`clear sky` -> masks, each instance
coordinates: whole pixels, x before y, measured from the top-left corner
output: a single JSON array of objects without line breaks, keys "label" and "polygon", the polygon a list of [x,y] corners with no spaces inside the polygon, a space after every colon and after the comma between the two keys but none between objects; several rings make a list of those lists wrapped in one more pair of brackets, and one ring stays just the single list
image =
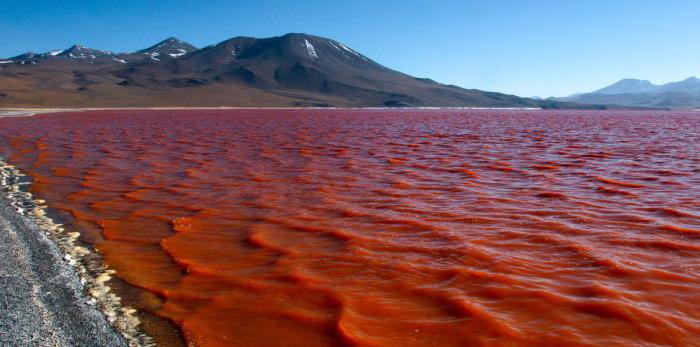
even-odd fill
[{"label": "clear sky", "polygon": [[311,0],[307,1],[221,0],[34,0],[30,1],[0,0],[0,57],[7,57],[28,51],[40,52],[66,47],[78,43],[94,48],[117,51],[131,51],[145,47],[172,35],[199,46],[205,46],[239,35],[262,37],[275,36],[290,32],[302,32],[336,39],[389,67],[414,75],[464,87],[505,92],[525,96],[558,96],[597,89],[623,78],[642,78],[658,83],[683,79],[700,74],[700,0],[487,0],[479,1],[457,0]]}]

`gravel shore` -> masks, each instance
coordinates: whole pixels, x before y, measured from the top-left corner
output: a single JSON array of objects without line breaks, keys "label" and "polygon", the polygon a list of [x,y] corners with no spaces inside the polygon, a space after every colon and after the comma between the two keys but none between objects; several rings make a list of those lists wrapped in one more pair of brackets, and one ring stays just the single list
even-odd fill
[{"label": "gravel shore", "polygon": [[68,264],[59,248],[46,236],[34,222],[18,213],[9,200],[3,195],[0,199],[0,345],[23,346],[127,346],[126,340],[112,328],[103,315],[83,292],[83,287],[73,267]]},{"label": "gravel shore", "polygon": [[153,346],[153,340],[141,332],[135,309],[122,306],[120,298],[112,292],[107,283],[114,272],[103,265],[97,254],[77,243],[78,232],[65,229],[63,225],[55,223],[48,215],[44,200],[36,199],[26,190],[31,181],[13,166],[6,163],[0,157],[0,346]]}]

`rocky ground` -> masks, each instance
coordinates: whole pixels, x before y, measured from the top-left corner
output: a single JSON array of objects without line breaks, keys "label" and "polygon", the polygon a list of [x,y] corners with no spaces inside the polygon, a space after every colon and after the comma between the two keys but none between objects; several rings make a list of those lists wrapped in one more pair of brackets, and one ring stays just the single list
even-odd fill
[{"label": "rocky ground", "polygon": [[63,255],[59,249],[39,228],[33,221],[19,214],[4,195],[0,197],[0,346],[123,346],[127,344],[124,338],[110,326],[103,315],[84,293],[79,277],[71,266],[63,259]]}]

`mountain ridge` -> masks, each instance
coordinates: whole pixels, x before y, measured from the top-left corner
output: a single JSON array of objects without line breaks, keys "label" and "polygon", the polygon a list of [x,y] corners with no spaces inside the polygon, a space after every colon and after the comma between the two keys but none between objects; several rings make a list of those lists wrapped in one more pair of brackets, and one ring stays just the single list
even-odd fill
[{"label": "mountain ridge", "polygon": [[595,91],[591,93],[600,94],[620,94],[635,93],[646,92],[654,90],[657,86],[647,80],[633,79],[627,78],[619,81],[611,85]]},{"label": "mountain ridge", "polygon": [[647,80],[626,78],[605,87],[589,93],[578,93],[566,97],[550,98],[548,100],[571,102],[589,104],[611,104],[632,107],[690,108],[700,108],[700,80],[696,77],[690,77],[684,80],[660,84],[655,84]]},{"label": "mountain ridge", "polygon": [[598,105],[582,106],[559,101],[526,99],[512,95],[444,85],[429,79],[415,77],[389,68],[336,40],[300,33],[290,33],[280,36],[260,38],[238,36],[200,49],[173,36],[147,48],[128,53],[116,53],[75,45],[65,50],[38,54],[28,53],[0,61],[0,105],[77,106],[307,106],[328,107],[412,107],[416,106],[459,107],[487,107],[604,108]]}]

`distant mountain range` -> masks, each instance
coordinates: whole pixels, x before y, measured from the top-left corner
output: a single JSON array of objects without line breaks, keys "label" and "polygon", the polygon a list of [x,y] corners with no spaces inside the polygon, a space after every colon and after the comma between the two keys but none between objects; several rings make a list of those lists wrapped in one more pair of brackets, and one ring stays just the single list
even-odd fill
[{"label": "distant mountain range", "polygon": [[132,53],[124,53],[116,54],[110,51],[103,51],[90,48],[79,45],[75,45],[65,50],[56,50],[45,53],[37,54],[30,52],[16,56],[0,62],[4,64],[35,65],[39,63],[66,61],[94,63],[114,63],[114,62],[126,64],[146,59],[155,61],[159,61],[164,58],[169,59],[176,58],[186,54],[198,50],[195,46],[175,38],[171,37],[151,47]]},{"label": "distant mountain range", "polygon": [[303,34],[288,34],[283,36],[268,38],[237,37],[201,49],[176,38],[169,38],[148,48],[129,53],[115,53],[75,45],[67,49],[38,54],[28,53],[0,60],[0,106],[72,106],[89,107],[190,106],[321,106],[355,107],[450,106],[573,108],[602,108],[602,106],[584,106],[556,100],[538,100],[441,84],[429,79],[418,78],[390,69],[336,40]]},{"label": "distant mountain range", "polygon": [[551,98],[547,100],[571,102],[589,104],[600,104],[617,105],[633,107],[683,108],[700,108],[700,79],[692,77],[681,81],[658,85],[654,84],[647,80],[631,79],[624,79],[604,88],[589,93],[575,94],[567,97],[559,98]]}]

